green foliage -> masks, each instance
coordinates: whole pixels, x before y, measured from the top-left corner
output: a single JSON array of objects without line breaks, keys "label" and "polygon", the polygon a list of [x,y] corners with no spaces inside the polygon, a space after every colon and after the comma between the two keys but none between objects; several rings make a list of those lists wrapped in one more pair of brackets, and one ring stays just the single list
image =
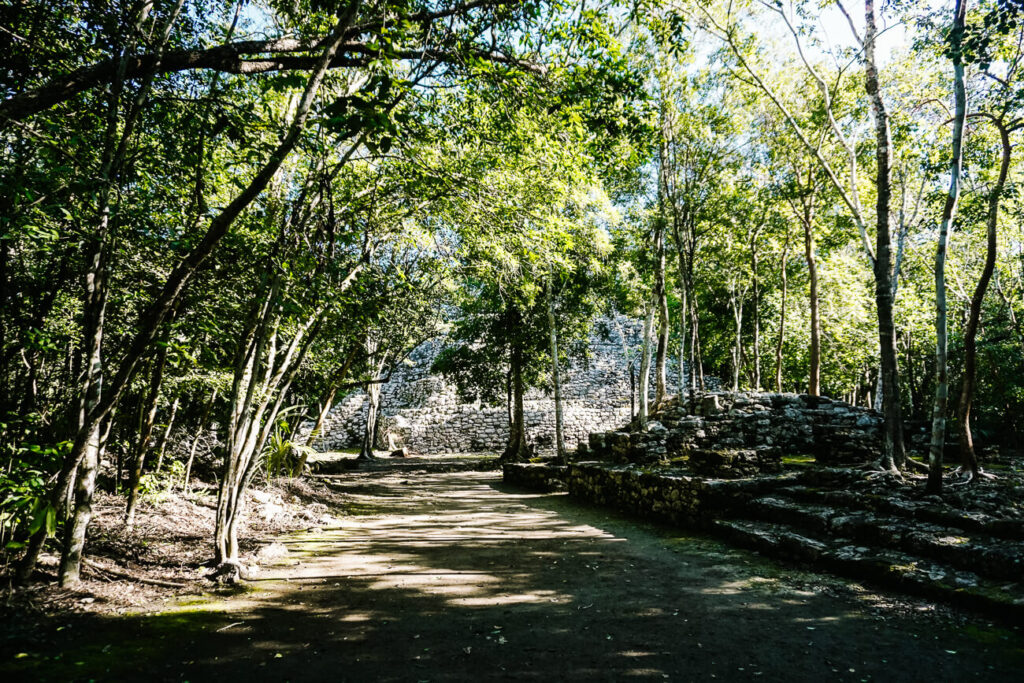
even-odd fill
[{"label": "green foliage", "polygon": [[[71,446],[66,441],[47,447],[30,441],[40,436],[33,430],[25,434],[26,440],[5,449],[4,459],[6,466],[0,474],[0,547],[15,549],[20,547],[25,538],[41,528],[45,528],[47,536],[54,536],[58,526],[57,511],[46,498],[49,477]],[[14,424],[0,424],[0,432],[13,433]]]}]

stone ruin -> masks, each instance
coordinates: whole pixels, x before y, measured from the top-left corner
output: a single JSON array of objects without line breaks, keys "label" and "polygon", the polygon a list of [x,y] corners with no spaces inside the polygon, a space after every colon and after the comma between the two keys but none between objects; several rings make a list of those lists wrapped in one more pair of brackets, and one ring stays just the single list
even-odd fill
[{"label": "stone ruin", "polygon": [[739,477],[782,470],[782,456],[808,456],[823,464],[861,463],[879,457],[882,437],[882,416],[875,411],[827,398],[796,394],[758,393],[699,392],[680,401],[675,396],[653,414],[647,432],[633,432],[623,429],[593,434],[577,451],[576,460],[607,460],[618,463],[646,464],[670,460],[704,476]]},{"label": "stone ruin", "polygon": [[[381,423],[376,447],[387,450],[402,447],[419,454],[501,452],[506,445],[509,426],[507,406],[463,401],[453,384],[430,372],[431,364],[443,347],[444,339],[436,339],[417,347],[381,388]],[[562,372],[564,434],[567,450],[587,441],[591,433],[609,430],[629,422],[631,415],[629,370],[624,351],[624,342],[635,356],[640,347],[640,324],[625,318],[601,321],[590,341],[588,359],[572,361]],[[338,450],[358,447],[362,439],[367,407],[365,393],[360,390],[347,395],[331,410],[313,446],[320,451]],[[553,397],[544,391],[532,388],[525,396],[525,416],[528,439],[538,452],[553,451],[555,419]],[[307,435],[313,425],[306,423],[299,436]]]}]

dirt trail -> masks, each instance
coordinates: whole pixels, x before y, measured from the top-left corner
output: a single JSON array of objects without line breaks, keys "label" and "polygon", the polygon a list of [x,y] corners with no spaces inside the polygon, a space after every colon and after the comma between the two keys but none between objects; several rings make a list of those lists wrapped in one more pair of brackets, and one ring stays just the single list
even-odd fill
[{"label": "dirt trail", "polygon": [[[475,681],[480,680],[803,680],[1019,680],[1024,644],[1021,633],[916,602],[839,589],[838,580],[784,568],[720,544],[577,505],[562,496],[530,494],[504,488],[496,473],[424,473],[379,471],[341,475],[334,481],[361,502],[361,514],[345,518],[340,527],[299,534],[283,540],[291,552],[261,573],[252,590],[233,597],[183,602],[177,609],[132,617],[85,617],[55,624],[48,637],[0,663],[3,680]],[[65,653],[58,660],[42,658],[56,647]]]}]

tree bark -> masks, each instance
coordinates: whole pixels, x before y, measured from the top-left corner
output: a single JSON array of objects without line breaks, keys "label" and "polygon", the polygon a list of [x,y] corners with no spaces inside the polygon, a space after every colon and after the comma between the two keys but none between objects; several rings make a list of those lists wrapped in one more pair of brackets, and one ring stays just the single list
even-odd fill
[{"label": "tree bark", "polygon": [[884,436],[883,453],[880,465],[886,470],[898,471],[903,468],[906,456],[903,438],[902,411],[894,317],[893,268],[891,249],[890,209],[891,191],[891,140],[888,114],[880,91],[875,55],[875,40],[877,35],[876,14],[874,0],[865,0],[865,20],[866,24],[864,44],[865,78],[865,89],[871,101],[875,124],[877,173],[876,178],[876,252],[874,265],[876,306],[878,318],[883,399]]},{"label": "tree bark", "polygon": [[655,304],[657,308],[658,322],[658,334],[655,361],[655,409],[663,403],[667,394],[667,365],[669,336],[670,332],[669,323],[666,274],[665,231],[664,211],[662,211],[655,222],[655,253],[656,257],[655,272]]},{"label": "tree bark", "polygon": [[502,462],[520,462],[529,459],[529,449],[527,443],[524,402],[525,388],[523,376],[523,362],[522,351],[517,345],[513,345],[510,351],[510,364],[512,379],[512,419],[507,447],[501,457]]},{"label": "tree bark", "polygon": [[638,409],[636,421],[636,428],[641,431],[646,430],[649,414],[649,381],[651,358],[651,351],[654,319],[658,297],[655,295],[649,305],[645,317],[641,355],[638,397]]},{"label": "tree bark", "polygon": [[381,351],[379,341],[368,336],[365,343],[365,347],[367,354],[367,362],[371,370],[373,380],[365,384],[363,388],[367,397],[367,414],[364,425],[364,432],[359,459],[376,459],[375,450],[379,423],[379,415],[381,395],[381,384],[379,378],[386,363],[386,352]]},{"label": "tree bark", "polygon": [[807,172],[808,193],[801,198],[801,210],[800,217],[803,228],[805,261],[808,267],[809,287],[810,335],[810,350],[807,395],[820,396],[821,340],[820,297],[814,231],[815,208],[814,204],[815,194],[815,184],[813,170],[810,166]]},{"label": "tree bark", "polygon": [[68,522],[69,530],[62,551],[59,569],[59,585],[63,588],[73,588],[80,583],[81,564],[84,550],[88,527],[92,517],[92,501],[95,489],[96,476],[101,460],[101,448],[100,429],[98,426],[88,441],[88,447],[76,474],[74,510]]},{"label": "tree bark", "polygon": [[780,318],[777,341],[775,351],[775,391],[781,393],[783,389],[783,379],[782,372],[783,350],[785,335],[786,312],[788,289],[788,273],[787,262],[790,245],[790,236],[788,226],[781,258],[781,266],[780,270],[781,286]]},{"label": "tree bark", "polygon": [[155,469],[155,473],[159,474],[162,468],[165,453],[166,445],[173,427],[180,401],[180,396],[176,396],[172,404],[167,423],[157,444],[156,448],[158,455],[157,463]]},{"label": "tree bark", "polygon": [[733,367],[732,389],[735,392],[739,391],[742,361],[743,354],[742,347],[743,299],[742,295],[733,288],[730,297],[730,305],[733,311],[734,325],[734,338],[732,355]]},{"label": "tree bark", "polygon": [[332,383],[321,403],[321,409],[305,443],[306,447],[312,447],[315,440],[320,433],[325,419],[333,406],[334,399],[345,377],[358,354],[359,346],[354,344],[341,366],[335,371],[332,377]]},{"label": "tree bark", "polygon": [[128,496],[124,519],[126,528],[131,529],[133,526],[141,478],[147,453],[152,436],[160,391],[162,384],[167,355],[167,347],[165,343],[160,349],[156,360],[148,394],[144,419],[140,429],[139,435],[131,465]]},{"label": "tree bark", "polygon": [[760,225],[753,233],[751,237],[751,253],[753,308],[753,389],[757,392],[761,392],[762,377],[761,379],[760,340],[761,314],[760,287],[758,272],[759,266],[758,237],[760,230]]},{"label": "tree bark", "polygon": [[367,414],[364,423],[363,437],[358,458],[368,460],[377,458],[374,452],[379,414],[381,387],[379,383],[368,383],[365,388],[367,400]]},{"label": "tree bark", "polygon": [[210,414],[218,396],[218,389],[214,388],[212,395],[204,410],[198,429],[191,445],[183,478],[182,491],[186,493],[189,489],[189,483],[195,456],[200,440],[202,433],[206,430],[209,423]]},{"label": "tree bark", "polygon": [[962,150],[967,105],[963,63],[959,50],[965,19],[967,0],[956,0],[952,34],[953,50],[955,113],[953,121],[952,148],[949,191],[945,202],[941,219],[934,266],[936,310],[935,394],[932,413],[932,424],[929,451],[929,466],[926,490],[929,494],[939,494],[942,488],[942,466],[946,435],[946,416],[948,405],[948,333],[945,270],[946,256],[952,224],[955,216],[961,188]]},{"label": "tree bark", "polygon": [[1000,120],[994,120],[999,131],[1001,144],[1000,168],[996,183],[989,196],[986,226],[986,257],[982,272],[972,297],[964,335],[964,371],[959,403],[959,446],[962,470],[966,470],[972,480],[978,476],[980,470],[974,447],[970,423],[972,404],[977,382],[977,349],[976,342],[983,301],[993,274],[997,253],[997,234],[1000,204],[1008,175],[1012,154],[1009,128]]},{"label": "tree bark", "polygon": [[551,361],[552,383],[555,412],[555,433],[556,461],[563,464],[566,460],[566,453],[564,437],[563,412],[559,363],[558,332],[551,291],[551,283],[549,282],[547,288],[547,313],[549,329]]}]

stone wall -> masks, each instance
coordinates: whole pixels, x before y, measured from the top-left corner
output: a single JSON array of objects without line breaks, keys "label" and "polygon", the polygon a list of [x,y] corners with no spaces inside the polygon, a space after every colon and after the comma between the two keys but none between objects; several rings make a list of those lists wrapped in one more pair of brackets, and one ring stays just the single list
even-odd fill
[{"label": "stone wall", "polygon": [[879,457],[882,419],[880,413],[827,398],[793,394],[705,392],[680,402],[673,398],[654,415],[646,433],[615,431],[592,434],[586,446],[579,449],[578,459],[604,459],[622,463],[646,463],[679,458],[695,473],[711,476],[749,476],[756,473],[779,471],[782,456],[807,455],[827,464],[862,462]]},{"label": "stone wall", "polygon": [[506,464],[503,469],[504,483],[536,491],[551,491],[565,488],[572,498],[652,519],[698,528],[729,512],[775,484],[771,481],[751,479],[743,480],[710,479],[678,473],[644,471],[628,465],[613,466],[595,462],[580,462],[563,467],[524,463]]},{"label": "stone wall", "polygon": [[[507,442],[508,418],[506,407],[463,402],[454,385],[429,372],[431,364],[443,346],[443,340],[433,340],[418,347],[382,387],[381,426],[377,447],[389,448],[388,436],[395,446],[404,445],[414,453],[500,452]],[[630,420],[630,382],[623,350],[623,334],[634,355],[640,344],[640,324],[621,317],[617,322],[603,320],[591,340],[589,361],[574,361],[562,371],[564,434],[567,448],[571,449],[588,440],[589,434],[623,426]],[[358,391],[343,398],[329,414],[314,447],[324,451],[357,447],[361,441],[367,406],[364,392]],[[529,390],[525,398],[525,414],[528,438],[539,451],[550,451],[554,442],[554,400],[542,390]],[[308,423],[300,433],[308,434]]]}]

